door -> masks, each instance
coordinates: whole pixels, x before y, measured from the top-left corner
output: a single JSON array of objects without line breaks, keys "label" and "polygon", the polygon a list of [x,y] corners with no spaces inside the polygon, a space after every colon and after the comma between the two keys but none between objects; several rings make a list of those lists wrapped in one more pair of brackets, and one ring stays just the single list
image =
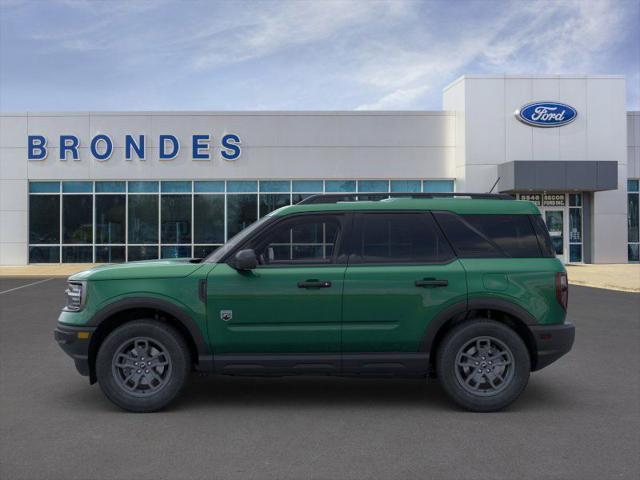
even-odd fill
[{"label": "door", "polygon": [[[207,285],[207,309],[210,341],[213,346],[217,368],[223,355],[232,354],[271,354],[270,358],[247,360],[222,364],[223,369],[232,364],[239,368],[252,364],[256,367],[270,367],[266,363],[270,362],[285,366],[280,355],[333,353],[338,360],[343,283],[346,266],[338,261],[344,229],[344,215],[307,214],[281,220],[240,248],[254,248],[260,265],[254,270],[241,272],[226,264],[218,264],[209,275]],[[328,368],[339,368],[339,361],[330,361],[324,365]]]},{"label": "door", "polygon": [[565,233],[564,209],[545,209],[544,213],[545,217],[545,222],[557,257],[561,259],[565,264],[566,260]]},{"label": "door", "polygon": [[420,351],[420,345],[430,321],[447,307],[466,302],[467,290],[465,272],[430,213],[421,212],[409,213],[363,213],[356,216],[349,264],[345,276],[344,290],[342,346],[344,371],[380,370],[389,371],[426,368],[426,353]]}]

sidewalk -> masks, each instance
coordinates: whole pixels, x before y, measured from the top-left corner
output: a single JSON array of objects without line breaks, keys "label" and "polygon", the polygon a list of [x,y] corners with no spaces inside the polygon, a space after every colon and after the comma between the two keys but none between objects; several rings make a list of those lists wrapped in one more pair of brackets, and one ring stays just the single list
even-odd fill
[{"label": "sidewalk", "polygon": [[[630,292],[640,292],[640,264],[599,264],[597,265],[566,265],[570,284]],[[21,276],[38,277],[66,277],[83,270],[91,268],[99,264],[42,264],[35,265],[8,267],[0,267],[0,277],[6,276],[17,277]]]},{"label": "sidewalk", "polygon": [[633,292],[640,292],[640,264],[587,264],[583,265],[566,265],[569,282],[571,284],[622,291]]}]

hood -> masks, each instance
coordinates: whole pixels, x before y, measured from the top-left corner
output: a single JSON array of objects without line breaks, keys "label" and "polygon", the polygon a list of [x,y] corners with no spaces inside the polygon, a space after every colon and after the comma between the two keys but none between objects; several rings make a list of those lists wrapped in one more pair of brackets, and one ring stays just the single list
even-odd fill
[{"label": "hood", "polygon": [[68,279],[77,281],[84,280],[106,280],[129,279],[174,278],[186,277],[206,264],[200,263],[191,263],[190,259],[166,259],[162,260],[155,260],[132,262],[120,264],[108,264],[100,266],[74,274]]}]

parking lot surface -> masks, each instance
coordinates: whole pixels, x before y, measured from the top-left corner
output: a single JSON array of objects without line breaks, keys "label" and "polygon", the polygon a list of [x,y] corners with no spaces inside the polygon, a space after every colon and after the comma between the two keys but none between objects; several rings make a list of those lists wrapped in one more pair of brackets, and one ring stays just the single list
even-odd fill
[{"label": "parking lot surface", "polygon": [[89,386],[87,379],[77,374],[71,361],[53,341],[52,332],[63,301],[64,279],[8,278],[0,280],[0,478],[5,479],[229,479],[424,479],[451,478],[511,479],[518,478],[601,479],[640,478],[640,294],[571,286],[569,319],[577,326],[575,349],[556,363],[532,375],[529,386],[519,401],[506,412],[483,414],[460,411],[446,399],[437,382],[392,379],[290,378],[265,379],[195,376],[181,398],[167,411],[151,414],[132,414],[121,411],[104,398],[98,385]]}]

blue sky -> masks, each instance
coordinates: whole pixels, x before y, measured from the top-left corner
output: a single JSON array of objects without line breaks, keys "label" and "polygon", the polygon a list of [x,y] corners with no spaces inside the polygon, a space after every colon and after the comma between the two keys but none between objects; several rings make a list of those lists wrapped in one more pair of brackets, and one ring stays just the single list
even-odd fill
[{"label": "blue sky", "polygon": [[0,111],[107,110],[350,110],[358,109],[417,110],[441,109],[441,89],[461,74],[504,73],[575,73],[627,75],[628,109],[640,109],[640,0],[474,1],[256,1],[70,1],[34,1],[0,0]]}]

